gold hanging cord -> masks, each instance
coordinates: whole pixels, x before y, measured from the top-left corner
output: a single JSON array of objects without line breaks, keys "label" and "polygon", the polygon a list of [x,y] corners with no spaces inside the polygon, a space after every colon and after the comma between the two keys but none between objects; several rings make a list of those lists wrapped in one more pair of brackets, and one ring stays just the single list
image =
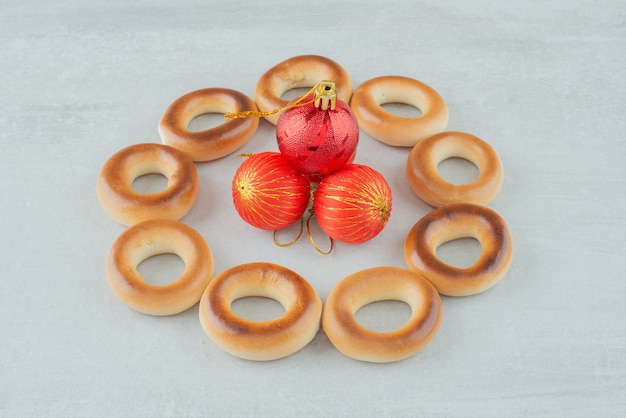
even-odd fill
[{"label": "gold hanging cord", "polygon": [[300,217],[300,228],[298,233],[296,237],[292,240],[286,243],[282,243],[278,242],[277,237],[278,230],[273,231],[273,238],[274,244],[280,247],[285,247],[290,246],[298,242],[301,237],[303,232],[304,222],[304,217]]},{"label": "gold hanging cord", "polygon": [[[330,248],[326,251],[322,250],[319,246],[315,241],[312,234],[311,229],[310,223],[315,214],[311,208],[309,215],[306,220],[307,235],[314,248],[322,255],[327,255],[331,253],[334,247],[334,240],[329,236]],[[286,243],[282,243],[278,241],[277,236],[278,230],[273,231],[273,238],[274,244],[280,247],[287,247],[292,245],[299,241],[303,233],[304,220],[304,216],[300,218],[300,228],[298,233],[296,237],[292,240]]]},{"label": "gold hanging cord", "polygon": [[325,251],[320,248],[315,241],[311,232],[310,222],[311,220],[314,216],[315,215],[313,211],[311,211],[311,212],[307,219],[306,223],[307,229],[307,233],[310,241],[314,247],[319,253],[323,255],[327,255],[331,253],[334,247],[334,241],[331,236],[330,238],[329,236],[330,248],[326,251]]},{"label": "gold hanging cord", "polygon": [[[294,107],[314,104],[316,108],[323,110],[335,110],[337,93],[335,83],[331,81],[324,80],[313,86],[308,92],[292,102],[281,108],[268,111],[261,111],[251,110],[224,114],[226,119],[246,118],[252,116],[259,117],[263,117],[275,114]],[[314,97],[312,100],[304,102],[304,100],[314,93]]]}]

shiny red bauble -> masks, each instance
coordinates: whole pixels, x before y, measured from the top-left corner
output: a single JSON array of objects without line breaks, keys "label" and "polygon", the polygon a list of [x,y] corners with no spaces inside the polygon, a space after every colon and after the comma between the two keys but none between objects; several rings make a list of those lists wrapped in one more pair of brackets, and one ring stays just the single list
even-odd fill
[{"label": "shiny red bauble", "polygon": [[365,165],[349,164],[343,168],[323,178],[320,182],[314,197],[313,209],[320,228],[331,238],[347,243],[355,244],[364,242],[373,238],[383,230],[390,216],[392,207],[392,195],[390,187],[383,176],[375,170]]},{"label": "shiny red bauble", "polygon": [[276,125],[276,135],[279,149],[289,163],[315,181],[343,167],[354,159],[359,136],[359,131],[356,119],[349,106],[337,98],[334,110],[329,109],[325,110],[319,109],[312,103],[291,107],[282,113]]},{"label": "shiny red bauble", "polygon": [[266,230],[278,230],[286,227],[299,220],[307,208],[310,198],[310,181],[285,160],[281,153],[271,152],[263,152],[249,157],[243,162],[236,172],[232,182],[232,194],[235,207],[241,218],[252,226]]}]

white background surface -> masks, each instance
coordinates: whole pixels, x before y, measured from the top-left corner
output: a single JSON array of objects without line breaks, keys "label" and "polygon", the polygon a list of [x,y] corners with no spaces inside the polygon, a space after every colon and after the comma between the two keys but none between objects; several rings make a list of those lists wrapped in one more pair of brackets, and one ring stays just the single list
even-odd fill
[{"label": "white background surface", "polygon": [[[39,1],[5,0],[0,11],[0,164],[2,168],[0,218],[2,276],[0,292],[0,416],[619,416],[626,406],[625,198],[626,8],[621,0],[605,1],[394,1],[295,2],[277,1]],[[450,106],[449,129],[474,133],[497,148],[506,170],[502,191],[490,205],[504,217],[512,230],[516,251],[511,270],[499,285],[480,296],[443,299],[444,317],[440,331],[430,345],[406,361],[378,366],[345,358],[321,331],[307,348],[286,359],[263,363],[244,361],[224,353],[205,336],[197,318],[197,306],[175,317],[157,318],[136,313],[117,300],[108,287],[104,263],[110,245],[124,229],[101,209],[94,189],[101,165],[117,150],[137,142],[159,142],[156,123],[167,106],[180,95],[203,87],[228,87],[252,95],[259,75],[287,57],[312,53],[338,61],[351,75],[356,86],[374,76],[396,74],[419,79],[437,89]],[[362,132],[356,161],[382,171],[393,188],[394,208],[389,225],[376,239],[360,246],[338,245],[330,256],[320,256],[306,240],[286,249],[273,246],[271,234],[251,228],[237,217],[230,200],[230,181],[240,161],[233,156],[197,166],[201,180],[200,198],[184,222],[196,228],[213,248],[216,272],[247,261],[270,261],[289,267],[309,279],[324,300],[337,281],[363,268],[384,265],[404,267],[403,242],[410,227],[431,208],[411,193],[403,173],[408,150],[386,147]],[[262,121],[258,133],[240,152],[277,150],[271,124]],[[396,321],[407,312],[391,303],[370,311],[369,321]],[[176,271],[177,265],[164,257],[153,270]],[[461,259],[476,247],[457,245],[450,251]]]}]

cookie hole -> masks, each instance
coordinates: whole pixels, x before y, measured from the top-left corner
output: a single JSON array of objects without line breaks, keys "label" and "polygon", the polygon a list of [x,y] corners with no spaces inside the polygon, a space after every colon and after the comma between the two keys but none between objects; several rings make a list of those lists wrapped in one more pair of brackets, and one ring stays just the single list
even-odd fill
[{"label": "cookie hole", "polygon": [[218,126],[225,122],[224,114],[220,113],[205,113],[197,116],[190,121],[187,127],[187,130],[193,132],[197,132],[209,130]]},{"label": "cookie hole", "polygon": [[278,318],[285,313],[284,307],[277,301],[271,298],[254,296],[250,296],[237,299],[232,302],[231,308],[236,315],[248,320],[258,322],[264,322]]},{"label": "cookie hole", "polygon": [[448,182],[457,185],[468,184],[474,182],[479,176],[479,170],[477,166],[470,161],[463,158],[452,157],[441,161],[438,165],[439,174]]},{"label": "cookie hole", "polygon": [[415,118],[419,117],[423,114],[420,109],[414,106],[408,104],[400,103],[385,103],[380,106],[388,112],[394,115],[406,118]]},{"label": "cookie hole", "polygon": [[175,281],[182,275],[185,269],[185,262],[177,255],[172,253],[156,254],[148,258],[139,263],[136,269],[146,283],[159,286],[166,285]]},{"label": "cookie hole", "polygon": [[394,300],[384,300],[370,303],[360,308],[355,314],[355,318],[360,325],[372,331],[379,332],[391,332],[401,327],[408,322],[412,313],[410,306],[405,302]]},{"label": "cookie hole", "polygon": [[459,268],[467,268],[475,264],[478,260],[482,252],[482,246],[478,240],[470,237],[471,238],[462,238],[449,241],[439,246],[436,251],[436,255],[440,260],[449,265]]},{"label": "cookie hole", "polygon": [[292,101],[304,95],[310,91],[313,86],[310,87],[296,88],[295,88],[288,90],[284,93],[281,95],[281,99],[289,101]]},{"label": "cookie hole", "polygon": [[135,192],[142,194],[150,194],[159,192],[165,190],[168,186],[168,178],[162,174],[156,173],[152,173],[148,174],[142,175],[134,179],[132,183],[132,187]]}]

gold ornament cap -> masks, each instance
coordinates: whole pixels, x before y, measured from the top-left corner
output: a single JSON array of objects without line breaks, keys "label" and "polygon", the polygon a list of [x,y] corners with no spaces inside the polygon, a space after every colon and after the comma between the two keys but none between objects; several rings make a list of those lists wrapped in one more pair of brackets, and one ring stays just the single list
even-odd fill
[{"label": "gold ornament cap", "polygon": [[337,92],[335,82],[325,80],[318,83],[315,87],[315,95],[314,106],[319,109],[324,110],[335,110],[337,97]]}]

